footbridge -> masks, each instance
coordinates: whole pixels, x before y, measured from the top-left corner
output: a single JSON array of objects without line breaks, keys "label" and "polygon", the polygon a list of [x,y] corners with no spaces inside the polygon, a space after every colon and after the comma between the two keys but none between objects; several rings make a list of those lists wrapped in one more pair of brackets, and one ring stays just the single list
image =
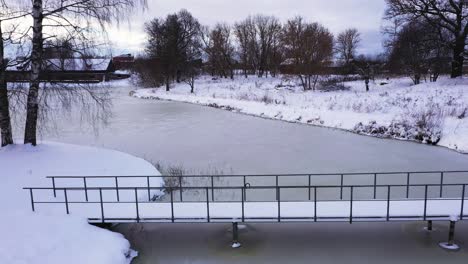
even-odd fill
[{"label": "footbridge", "polygon": [[432,230],[432,221],[446,221],[450,223],[449,241],[440,245],[450,249],[457,248],[454,241],[455,222],[467,220],[467,203],[466,194],[468,182],[468,171],[421,171],[415,172],[330,173],[322,174],[243,175],[111,176],[50,176],[50,186],[23,188],[28,192],[32,211],[56,212],[84,216],[92,223],[233,223],[233,246],[238,246],[237,223],[338,222],[361,222],[428,221],[427,230]]}]

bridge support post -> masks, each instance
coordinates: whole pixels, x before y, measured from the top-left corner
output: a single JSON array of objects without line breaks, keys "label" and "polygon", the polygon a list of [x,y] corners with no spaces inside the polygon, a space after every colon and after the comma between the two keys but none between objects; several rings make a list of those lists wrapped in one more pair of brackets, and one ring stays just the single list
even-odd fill
[{"label": "bridge support post", "polygon": [[232,229],[233,239],[231,247],[235,249],[241,247],[241,243],[239,242],[238,229],[238,224],[237,222],[233,222],[232,225]]},{"label": "bridge support post", "polygon": [[439,246],[444,249],[451,250],[459,250],[460,248],[455,242],[454,238],[455,236],[455,227],[456,221],[451,220],[450,223],[449,231],[449,235],[448,242],[445,242],[439,243]]},{"label": "bridge support post", "polygon": [[429,232],[432,232],[433,230],[433,222],[434,221],[431,220],[427,221],[427,227],[425,227],[425,230]]}]

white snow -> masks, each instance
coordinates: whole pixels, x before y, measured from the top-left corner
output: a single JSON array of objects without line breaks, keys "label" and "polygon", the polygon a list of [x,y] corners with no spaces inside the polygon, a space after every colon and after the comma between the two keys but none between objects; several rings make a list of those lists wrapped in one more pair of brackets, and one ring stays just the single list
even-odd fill
[{"label": "white snow", "polygon": [[122,235],[89,225],[85,217],[76,214],[66,215],[64,210],[57,212],[42,210],[32,213],[28,191],[22,190],[23,187],[50,187],[50,180],[44,177],[51,175],[160,175],[158,171],[149,163],[141,159],[119,152],[94,148],[54,143],[45,143],[36,147],[21,145],[16,145],[0,148],[0,163],[2,183],[0,187],[0,209],[1,214],[0,223],[3,228],[0,244],[0,263],[17,264],[41,263],[60,264],[64,263],[71,264],[94,263],[107,264],[128,264],[135,255],[130,249],[130,244]]},{"label": "white snow", "polygon": [[288,79],[284,77],[272,78],[245,77],[237,76],[235,80],[225,79],[215,79],[205,76],[196,81],[195,94],[190,94],[190,88],[184,84],[175,84],[170,92],[166,92],[164,88],[150,89],[139,89],[132,94],[138,98],[171,100],[205,105],[256,116],[292,122],[302,123],[341,129],[382,137],[388,137],[407,140],[412,140],[444,146],[462,152],[468,152],[468,78],[451,79],[442,76],[437,83],[423,83],[414,87],[409,78],[396,78],[371,82],[370,92],[366,92],[363,80],[343,83],[350,89],[341,91],[303,91],[294,78]]},{"label": "white snow", "polygon": [[[238,222],[242,217],[242,202],[187,202],[173,202],[173,208],[175,220],[192,219],[207,219],[209,205],[209,214],[212,222],[216,222],[216,218],[221,219],[230,219],[234,222]],[[462,207],[462,199],[428,199],[426,206],[426,217],[442,220],[459,221]],[[409,199],[405,200],[390,200],[389,217],[414,218],[422,219],[424,215],[424,209],[425,203],[424,199]],[[385,219],[387,215],[387,200],[369,200],[365,201],[357,200],[352,202],[353,210],[353,217],[368,218],[378,218]],[[144,220],[159,222],[170,222],[172,215],[171,203],[152,202],[139,204],[139,217]],[[244,216],[247,222],[256,219],[274,219],[278,217],[278,202],[248,202],[244,203]],[[317,201],[317,218],[341,218],[345,220],[350,216],[351,201]],[[312,200],[302,202],[280,202],[280,213],[282,218],[315,218],[315,204]],[[106,218],[136,218],[135,204],[110,203],[105,205]],[[70,210],[86,212],[90,218],[100,218],[100,204],[73,204]],[[464,212],[468,211],[468,204],[466,199],[463,205]],[[62,207],[55,210],[63,211]]]}]

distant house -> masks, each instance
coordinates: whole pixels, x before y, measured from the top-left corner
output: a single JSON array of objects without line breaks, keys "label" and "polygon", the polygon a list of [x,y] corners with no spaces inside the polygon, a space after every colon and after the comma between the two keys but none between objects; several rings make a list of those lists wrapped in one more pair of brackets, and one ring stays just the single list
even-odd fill
[{"label": "distant house", "polygon": [[135,60],[134,56],[131,54],[125,54],[117,56],[116,56],[112,58],[112,62],[115,68],[115,70],[126,70],[130,69],[134,66]]},{"label": "distant house", "polygon": [[[108,59],[85,59],[79,58],[55,59],[46,59],[40,77],[41,82],[74,83],[95,83],[117,79],[128,78],[128,76],[114,76],[115,69],[116,70],[112,60]],[[6,71],[7,82],[28,82],[30,74],[30,61],[25,60],[24,62],[14,66],[8,67]]]},{"label": "distant house", "polygon": [[[305,70],[304,71],[305,66],[303,65],[296,65],[295,60],[291,58],[284,60],[280,65],[279,70],[281,74],[289,75],[304,74]],[[319,74],[339,74],[342,70],[343,69],[342,65],[340,61],[329,61],[325,63],[324,64],[324,65],[315,69]]]}]

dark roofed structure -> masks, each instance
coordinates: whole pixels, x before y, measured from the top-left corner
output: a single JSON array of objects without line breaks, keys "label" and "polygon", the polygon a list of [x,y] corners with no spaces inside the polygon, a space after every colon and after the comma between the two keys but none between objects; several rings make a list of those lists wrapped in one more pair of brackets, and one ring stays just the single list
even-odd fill
[{"label": "dark roofed structure", "polygon": [[[111,59],[83,59],[79,58],[61,59],[55,58],[53,59],[46,59],[40,77],[41,82],[74,83],[97,83],[111,80],[128,78],[130,76],[114,75],[115,68]],[[29,60],[7,68],[6,73],[7,82],[29,82],[30,66]]]}]

